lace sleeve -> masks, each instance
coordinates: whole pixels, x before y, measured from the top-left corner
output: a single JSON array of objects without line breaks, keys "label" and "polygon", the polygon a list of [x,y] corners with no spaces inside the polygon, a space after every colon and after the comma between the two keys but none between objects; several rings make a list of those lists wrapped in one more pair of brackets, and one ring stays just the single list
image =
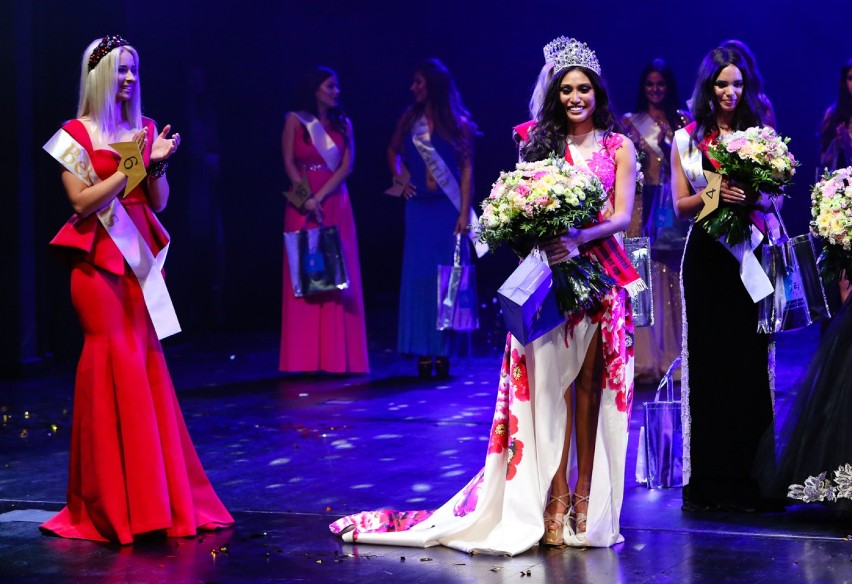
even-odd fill
[{"label": "lace sleeve", "polygon": [[605,148],[608,154],[614,159],[616,151],[622,147],[624,140],[629,139],[623,135],[618,133],[612,132],[605,137],[604,144]]}]

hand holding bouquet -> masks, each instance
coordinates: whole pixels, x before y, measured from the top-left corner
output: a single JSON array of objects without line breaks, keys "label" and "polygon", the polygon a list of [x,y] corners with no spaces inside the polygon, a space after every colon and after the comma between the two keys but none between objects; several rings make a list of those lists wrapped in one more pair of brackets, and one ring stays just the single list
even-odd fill
[{"label": "hand holding bouquet", "polygon": [[825,240],[825,245],[818,261],[824,278],[828,280],[835,280],[845,269],[848,275],[852,269],[852,167],[838,169],[831,173],[827,171],[819,182],[811,190],[811,208],[812,220],[810,224],[811,232]]},{"label": "hand holding bouquet", "polygon": [[[711,145],[708,152],[711,158],[719,164],[719,173],[728,177],[737,183],[752,189],[756,193],[764,192],[783,195],[784,186],[790,183],[798,163],[787,148],[788,138],[782,138],[770,127],[750,127],[748,129],[721,136],[717,142]],[[748,208],[735,205],[719,206],[714,212],[698,220],[698,224],[715,239],[723,238],[727,244],[734,245],[749,239],[749,231],[751,224]]]},{"label": "hand holding bouquet", "polygon": [[[607,195],[597,177],[558,158],[553,157],[541,161],[517,163],[515,171],[502,173],[492,187],[491,193],[482,203],[479,238],[491,246],[507,242],[517,248],[530,243],[536,244],[541,240],[549,240],[567,233],[572,228],[576,228],[595,222],[606,201]],[[555,292],[560,309],[564,312],[593,309],[615,283],[593,260],[576,254],[553,265]]]}]

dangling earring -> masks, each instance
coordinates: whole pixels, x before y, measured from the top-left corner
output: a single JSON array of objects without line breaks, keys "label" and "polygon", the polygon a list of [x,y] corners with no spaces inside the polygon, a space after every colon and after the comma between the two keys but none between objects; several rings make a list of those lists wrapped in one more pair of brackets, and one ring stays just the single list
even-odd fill
[{"label": "dangling earring", "polygon": [[713,99],[709,99],[709,104],[710,112],[713,114],[715,114],[715,103]]}]

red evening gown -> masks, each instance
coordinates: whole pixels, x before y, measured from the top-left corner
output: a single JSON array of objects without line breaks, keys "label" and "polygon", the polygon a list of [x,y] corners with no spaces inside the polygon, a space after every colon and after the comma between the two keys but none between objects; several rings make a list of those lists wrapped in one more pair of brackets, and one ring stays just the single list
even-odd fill
[{"label": "red evening gown", "polygon": [[[72,427],[67,506],[40,528],[63,537],[130,544],[138,534],[162,530],[169,536],[193,536],[200,530],[228,526],[234,521],[213,490],[189,437],[159,342],[145,304],[140,285],[95,214],[85,218],[72,217],[50,243],[71,261],[71,296],[85,337],[76,377]],[[120,201],[155,255],[169,239],[149,207],[145,192],[141,184]],[[72,120],[62,128],[87,150],[99,178],[105,179],[115,172],[120,158],[110,150],[95,150],[85,127],[79,120]],[[150,136],[157,136],[152,120],[144,119]],[[147,164],[151,149],[144,154]]]}]

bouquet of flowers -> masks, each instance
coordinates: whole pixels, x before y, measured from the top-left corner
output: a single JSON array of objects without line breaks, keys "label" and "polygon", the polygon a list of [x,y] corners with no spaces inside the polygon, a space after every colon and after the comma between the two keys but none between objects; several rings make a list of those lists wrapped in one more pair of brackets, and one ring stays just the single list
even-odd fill
[{"label": "bouquet of flowers", "polygon": [[[606,201],[606,193],[597,177],[555,156],[541,161],[517,163],[515,171],[502,173],[492,187],[491,194],[482,202],[482,214],[479,220],[479,238],[491,246],[507,242],[517,248],[567,232],[570,227],[578,227],[595,222]],[[592,309],[616,282],[594,261],[579,254],[552,266],[555,292],[560,311],[567,312]]]},{"label": "bouquet of flowers", "polygon": [[811,208],[812,220],[810,224],[812,233],[825,241],[825,245],[819,259],[819,263],[824,279],[835,280],[843,270],[852,273],[852,167],[838,169],[830,174],[827,170],[820,182],[813,186],[811,193]]},{"label": "bouquet of flowers", "polygon": [[[790,183],[798,163],[787,148],[788,138],[782,138],[770,127],[751,127],[744,130],[721,136],[719,140],[709,148],[709,156],[720,164],[719,173],[728,177],[759,192],[782,194],[785,186]],[[720,207],[702,219],[698,223],[705,231],[716,239],[724,237],[726,242],[731,246],[749,239],[750,218],[748,209],[733,204]]]}]

